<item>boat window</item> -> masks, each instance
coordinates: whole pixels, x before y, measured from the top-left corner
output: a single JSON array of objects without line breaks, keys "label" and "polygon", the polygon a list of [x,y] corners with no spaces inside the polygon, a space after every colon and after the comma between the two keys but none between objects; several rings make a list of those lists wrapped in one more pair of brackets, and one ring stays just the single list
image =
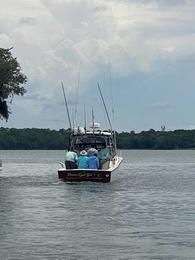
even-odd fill
[{"label": "boat window", "polygon": [[105,139],[103,137],[89,136],[79,136],[75,138],[74,143],[75,144],[100,144],[105,143]]},{"label": "boat window", "polygon": [[77,150],[88,149],[92,147],[93,147],[98,150],[100,150],[102,146],[102,144],[104,144],[108,142],[107,137],[98,136],[90,135],[92,136],[87,135],[85,135],[80,136],[75,136],[72,141],[72,145],[73,149]]}]

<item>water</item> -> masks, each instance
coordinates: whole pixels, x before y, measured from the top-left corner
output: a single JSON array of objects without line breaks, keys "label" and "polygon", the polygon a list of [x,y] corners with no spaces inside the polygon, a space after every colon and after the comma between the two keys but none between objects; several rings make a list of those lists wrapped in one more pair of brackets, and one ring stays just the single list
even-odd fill
[{"label": "water", "polygon": [[121,151],[124,159],[117,177],[114,181],[108,184],[98,183],[89,183],[67,184],[57,179],[58,162],[63,156],[63,151],[0,151],[0,157],[3,162],[3,169],[0,173],[0,260],[66,259],[71,260],[76,259],[91,260],[101,259],[112,260],[143,259],[176,260],[195,259],[195,151]]}]

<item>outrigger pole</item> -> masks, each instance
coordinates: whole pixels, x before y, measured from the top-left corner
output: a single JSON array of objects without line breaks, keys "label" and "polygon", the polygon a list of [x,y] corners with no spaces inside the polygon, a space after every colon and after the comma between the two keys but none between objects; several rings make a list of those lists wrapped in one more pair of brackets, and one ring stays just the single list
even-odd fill
[{"label": "outrigger pole", "polygon": [[116,134],[114,130],[114,135],[113,134],[112,126],[111,122],[107,109],[103,96],[98,82],[98,87],[100,94],[104,107],[104,108],[106,112],[107,118],[110,126],[111,132],[113,137],[114,136],[114,146],[116,152]]},{"label": "outrigger pole", "polygon": [[64,99],[66,107],[66,109],[68,117],[70,131],[69,138],[69,150],[71,146],[70,138],[72,129],[72,127],[70,117],[68,106],[68,105],[65,92],[64,87],[64,85],[62,81],[61,84],[63,92],[64,98]]},{"label": "outrigger pole", "polygon": [[107,108],[103,97],[100,87],[98,82],[98,87],[100,94],[104,107],[104,108],[106,112],[107,117],[110,127],[112,133],[112,126],[111,122],[107,109]]},{"label": "outrigger pole", "polygon": [[117,142],[116,137],[115,122],[114,111],[113,96],[112,82],[111,73],[111,65],[110,63],[109,72],[109,78],[111,90],[111,97],[112,111],[113,120],[114,134],[114,140],[115,152],[117,149]]},{"label": "outrigger pole", "polygon": [[66,107],[66,109],[68,117],[70,130],[72,130],[71,122],[70,117],[68,106],[65,92],[64,87],[64,85],[62,81],[61,83],[62,89],[63,91],[64,99]]}]

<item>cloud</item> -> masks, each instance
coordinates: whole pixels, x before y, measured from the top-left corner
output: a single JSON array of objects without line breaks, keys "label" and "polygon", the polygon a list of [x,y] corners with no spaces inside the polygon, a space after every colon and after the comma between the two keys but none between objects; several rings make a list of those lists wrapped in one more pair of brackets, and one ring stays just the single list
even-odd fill
[{"label": "cloud", "polygon": [[137,5],[152,6],[164,7],[168,8],[172,7],[183,6],[190,4],[190,3],[193,4],[193,0],[192,1],[186,0],[127,0],[128,2],[132,4],[133,3]]},{"label": "cloud", "polygon": [[156,103],[152,103],[147,106],[147,108],[154,110],[169,110],[174,108],[174,107],[173,105],[162,102],[154,102]]},{"label": "cloud", "polygon": [[[6,35],[18,49],[16,51],[18,55],[23,57],[25,69],[34,75],[38,75],[41,70],[44,77],[53,70],[53,74],[61,75],[60,80],[63,76],[63,70],[67,80],[72,85],[74,84],[69,80],[75,76],[80,60],[82,61],[82,76],[85,81],[97,74],[97,70],[101,64],[112,64],[113,70],[118,76],[127,74],[135,70],[146,71],[150,71],[156,68],[156,63],[161,59],[169,59],[170,55],[179,57],[181,52],[194,52],[194,36],[190,33],[186,34],[186,28],[194,23],[193,12],[182,8],[191,6],[187,1],[135,1],[143,6],[136,6],[134,1],[95,1],[89,1],[85,0],[81,1],[47,1],[30,1],[27,5],[24,1],[20,0],[13,19],[15,21],[8,31]],[[175,6],[179,9],[169,10],[163,12],[152,7],[154,4],[169,6]],[[20,4],[23,8],[28,15],[23,16],[24,12],[21,11]],[[22,55],[23,48],[28,50]],[[32,62],[28,62],[33,53]],[[55,72],[60,68],[61,72]],[[87,73],[90,67],[91,73]],[[11,7],[10,13],[14,12]],[[31,28],[25,26],[30,24]],[[152,6],[148,8],[149,3]],[[29,50],[29,54],[25,53]]]},{"label": "cloud", "polygon": [[[93,78],[95,83],[102,75],[107,73],[111,63],[113,78],[122,78],[138,72],[150,75],[154,73],[163,73],[163,68],[167,66],[174,67],[177,62],[191,56],[195,55],[195,35],[193,27],[195,20],[194,16],[195,4],[193,0],[128,0],[121,1],[111,0],[107,1],[99,0],[32,0],[28,1],[22,0],[14,1],[9,0],[1,2],[0,19],[0,45],[5,48],[14,47],[13,53],[18,59],[24,71],[28,77],[28,98],[23,99],[23,106],[31,111],[36,105],[37,113],[44,109],[54,99],[59,99],[61,91],[60,82],[64,81],[68,95],[76,97],[75,93],[78,86],[79,65],[81,61],[81,91],[85,92],[89,88]],[[72,98],[71,103],[76,102]]]},{"label": "cloud", "polygon": [[7,48],[9,46],[10,47],[11,46],[11,42],[12,42],[10,38],[7,34],[3,33],[0,33],[0,46],[3,48]]},{"label": "cloud", "polygon": [[24,25],[35,25],[36,23],[36,19],[32,17],[23,17],[19,20],[19,24]]}]

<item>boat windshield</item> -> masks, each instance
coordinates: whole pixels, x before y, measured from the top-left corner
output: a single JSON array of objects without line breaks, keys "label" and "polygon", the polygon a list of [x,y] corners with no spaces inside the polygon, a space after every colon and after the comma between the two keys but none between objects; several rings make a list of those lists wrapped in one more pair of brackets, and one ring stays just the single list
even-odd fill
[{"label": "boat windshield", "polygon": [[72,146],[76,149],[81,149],[93,147],[97,149],[99,149],[100,148],[102,144],[107,144],[107,137],[96,136],[92,135],[91,136],[87,135],[82,135],[84,136],[75,136],[72,141]]}]

